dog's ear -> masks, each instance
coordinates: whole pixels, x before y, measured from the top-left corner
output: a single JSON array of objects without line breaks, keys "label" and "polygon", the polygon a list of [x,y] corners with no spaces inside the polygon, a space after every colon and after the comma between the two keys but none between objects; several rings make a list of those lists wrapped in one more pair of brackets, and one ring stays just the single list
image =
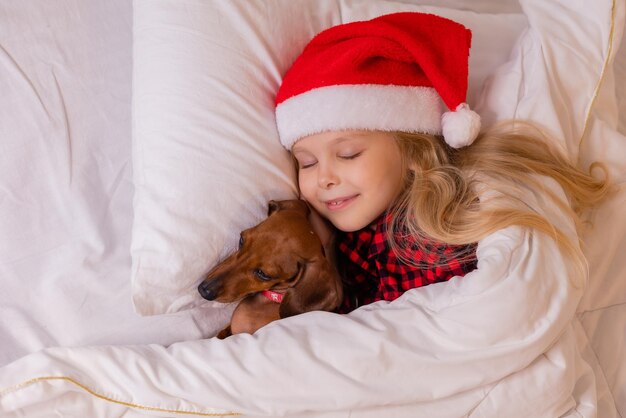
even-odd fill
[{"label": "dog's ear", "polygon": [[337,273],[324,256],[319,256],[315,260],[308,262],[299,264],[299,272],[295,286],[287,290],[279,308],[280,317],[283,318],[315,310],[332,311],[341,304],[343,296],[341,281]]},{"label": "dog's ear", "polygon": [[308,215],[310,209],[305,201],[296,199],[291,200],[286,200],[280,201],[270,200],[268,203],[268,216],[280,210],[299,210]]},{"label": "dog's ear", "polygon": [[268,216],[272,215],[272,214],[280,209],[280,202],[274,200],[270,200],[268,203]]}]

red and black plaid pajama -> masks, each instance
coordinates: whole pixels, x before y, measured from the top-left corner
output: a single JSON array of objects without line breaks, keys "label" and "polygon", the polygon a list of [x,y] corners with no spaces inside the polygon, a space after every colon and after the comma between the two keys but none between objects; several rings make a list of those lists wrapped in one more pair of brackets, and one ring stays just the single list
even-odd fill
[{"label": "red and black plaid pajama", "polygon": [[[463,276],[476,268],[476,243],[465,246],[452,246],[432,241],[413,241],[403,243],[403,250],[408,257],[421,265],[419,267],[405,264],[399,259],[386,240],[387,230],[390,220],[390,214],[381,215],[375,226],[375,230],[369,227],[353,232],[338,232],[336,238],[337,262],[344,281],[344,301],[338,312],[343,313],[350,312],[360,306],[380,300],[393,301],[409,289],[428,285],[433,283],[446,281],[455,276]],[[458,254],[463,254],[462,260],[454,256]]]}]

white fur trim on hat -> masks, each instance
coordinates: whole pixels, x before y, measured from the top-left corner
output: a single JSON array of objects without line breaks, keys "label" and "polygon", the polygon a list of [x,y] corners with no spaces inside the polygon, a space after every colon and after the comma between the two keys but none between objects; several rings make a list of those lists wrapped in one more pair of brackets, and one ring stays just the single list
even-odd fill
[{"label": "white fur trim on hat", "polygon": [[441,125],[444,106],[440,97],[434,88],[417,86],[377,85],[340,85],[317,88],[298,95],[279,104],[276,109],[276,120],[281,143],[289,151],[296,141],[306,136],[323,132],[355,129],[364,130],[397,131],[441,134]]},{"label": "white fur trim on hat", "polygon": [[470,145],[475,139],[480,131],[481,123],[480,117],[476,112],[472,111],[466,103],[462,103],[452,112],[445,112],[442,116],[442,134],[447,144],[454,148],[460,148]]}]

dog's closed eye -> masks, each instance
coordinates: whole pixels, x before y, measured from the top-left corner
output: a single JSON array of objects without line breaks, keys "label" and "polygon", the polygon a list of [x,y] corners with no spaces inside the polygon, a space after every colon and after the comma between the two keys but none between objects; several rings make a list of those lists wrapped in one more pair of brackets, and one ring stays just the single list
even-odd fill
[{"label": "dog's closed eye", "polygon": [[254,272],[254,273],[257,277],[263,281],[270,281],[274,279],[269,275],[267,274],[262,270],[260,269],[255,269]]},{"label": "dog's closed eye", "polygon": [[[341,281],[330,261],[326,258],[323,246],[314,232],[308,219],[309,209],[305,202],[297,200],[278,202],[270,202],[267,219],[252,228],[242,231],[239,237],[238,249],[211,270],[197,289],[205,299],[221,302],[240,302],[233,313],[235,328],[227,327],[220,334],[221,339],[235,332],[252,332],[270,322],[312,310],[333,310],[342,302]],[[278,294],[283,295],[277,300],[272,298]]]}]

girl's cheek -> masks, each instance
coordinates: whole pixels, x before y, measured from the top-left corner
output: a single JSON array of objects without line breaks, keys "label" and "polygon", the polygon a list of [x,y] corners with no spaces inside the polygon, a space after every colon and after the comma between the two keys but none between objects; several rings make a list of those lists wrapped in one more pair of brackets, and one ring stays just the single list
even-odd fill
[{"label": "girl's cheek", "polygon": [[312,183],[312,179],[307,176],[299,176],[299,189],[301,194],[304,199],[310,202],[314,201],[316,188],[313,186],[316,186]]},{"label": "girl's cheek", "polygon": [[309,190],[308,189],[308,184],[304,176],[300,173],[299,175],[298,182],[298,186],[300,191],[302,195],[305,199],[308,199]]}]

